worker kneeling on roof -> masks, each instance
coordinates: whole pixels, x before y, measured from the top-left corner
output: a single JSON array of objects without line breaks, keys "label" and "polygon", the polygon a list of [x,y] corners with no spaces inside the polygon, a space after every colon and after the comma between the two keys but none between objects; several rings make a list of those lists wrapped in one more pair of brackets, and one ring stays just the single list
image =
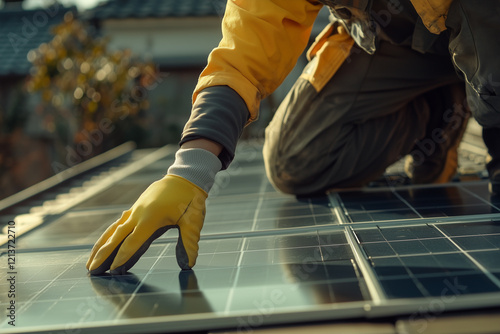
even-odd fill
[{"label": "worker kneeling on roof", "polygon": [[274,186],[285,193],[304,195],[322,193],[329,189],[361,186],[379,177],[389,165],[406,155],[405,170],[414,184],[449,182],[457,168],[457,151],[470,112],[483,128],[483,137],[490,156],[487,166],[492,194],[500,194],[500,1],[438,0],[228,0],[222,24],[223,36],[219,46],[212,51],[195,89],[191,116],[184,129],[175,161],[164,178],[153,183],[121,217],[105,231],[93,248],[87,267],[91,274],[99,274],[109,270],[114,274],[123,274],[134,265],[153,241],[170,228],[179,228],[179,237],[176,253],[179,266],[183,269],[193,268],[198,254],[198,244],[205,214],[205,200],[219,170],[227,168],[234,156],[236,143],[245,125],[257,119],[260,101],[276,89],[293,68],[308,42],[314,21],[322,6],[327,5],[331,12],[331,22],[316,39],[307,54],[309,63],[280,106],[266,130],[264,156],[267,175]]}]

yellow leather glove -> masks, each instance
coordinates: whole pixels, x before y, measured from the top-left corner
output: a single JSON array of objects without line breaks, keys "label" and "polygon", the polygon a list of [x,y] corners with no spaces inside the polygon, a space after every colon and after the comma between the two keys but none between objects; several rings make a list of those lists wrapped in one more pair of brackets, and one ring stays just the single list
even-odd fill
[{"label": "yellow leather glove", "polygon": [[176,249],[177,260],[179,265],[182,269],[189,269],[194,266],[198,253],[198,243],[205,216],[205,201],[207,197],[207,193],[197,186],[179,176],[168,175],[150,185],[130,209],[124,212],[121,217],[106,230],[94,246],[87,264],[87,268],[91,274],[100,274],[110,269],[112,274],[123,274],[134,265],[149,247],[154,240],[171,228],[179,228],[179,237]]},{"label": "yellow leather glove", "polygon": [[[145,190],[131,208],[123,212],[122,216],[105,231],[94,246],[86,266],[90,273],[95,275],[104,273],[109,269],[112,274],[124,274],[133,266],[146,251],[154,240],[171,228],[176,228],[180,231],[176,249],[177,261],[181,269],[189,269],[194,266],[198,255],[198,243],[205,216],[205,201],[208,193],[193,183],[178,175],[166,175],[164,178],[153,183]],[[175,171],[181,171],[177,174],[186,174],[185,170],[193,170],[184,162]],[[212,175],[212,184],[214,175]]]}]

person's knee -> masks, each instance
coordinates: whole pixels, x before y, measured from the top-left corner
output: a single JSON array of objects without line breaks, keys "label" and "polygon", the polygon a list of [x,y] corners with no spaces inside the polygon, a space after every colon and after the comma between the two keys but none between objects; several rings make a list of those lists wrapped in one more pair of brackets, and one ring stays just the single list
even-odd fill
[{"label": "person's knee", "polygon": [[[268,155],[264,158],[267,177],[275,189],[286,194],[290,194],[302,196],[324,194],[326,190],[332,187],[331,182],[336,182],[339,180],[333,180],[329,172],[335,169],[335,163],[333,160],[328,168],[324,166],[319,159],[311,159],[310,154],[305,154],[292,155],[280,154]],[[336,179],[342,176],[340,174],[336,174]]]},{"label": "person's knee", "polygon": [[299,194],[296,190],[297,185],[292,181],[290,180],[286,180],[280,177],[277,177],[276,174],[268,174],[268,178],[274,188],[280,192],[281,192],[285,194],[300,195]]},{"label": "person's knee", "polygon": [[276,150],[271,154],[268,152],[264,154],[264,160],[267,177],[275,189],[286,194],[301,195],[307,195],[316,194],[324,191],[327,185],[328,179],[321,168],[321,162],[314,158],[307,148],[294,153],[290,152],[280,152]]},{"label": "person's knee", "polygon": [[305,171],[295,168],[296,165],[292,159],[278,154],[268,156],[264,159],[267,176],[272,185],[278,190],[284,193],[298,195],[305,175]]}]

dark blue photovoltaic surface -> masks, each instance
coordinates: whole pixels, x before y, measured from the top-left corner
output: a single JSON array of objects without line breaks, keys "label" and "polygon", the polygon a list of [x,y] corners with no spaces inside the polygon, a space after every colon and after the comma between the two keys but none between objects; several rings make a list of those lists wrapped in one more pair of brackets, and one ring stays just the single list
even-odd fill
[{"label": "dark blue photovoltaic surface", "polygon": [[[88,277],[85,266],[92,245],[105,229],[127,209],[151,182],[162,176],[172,157],[161,159],[118,181],[98,194],[75,205],[62,214],[45,216],[43,225],[17,239],[17,330],[21,332],[51,332],[70,330],[82,332],[139,332],[201,330],[228,328],[250,330],[265,325],[411,313],[419,310],[437,297],[446,299],[447,310],[484,306],[500,306],[500,201],[489,197],[485,182],[424,187],[381,188],[347,191],[316,198],[298,198],[276,192],[266,178],[260,153],[257,148],[245,147],[255,151],[236,160],[238,168],[220,172],[207,202],[207,211],[196,267],[191,271],[179,271],[175,256],[176,231],[170,231],[155,242],[127,275]],[[4,252],[0,257],[0,295],[5,296],[8,291],[6,257]],[[0,332],[13,332],[5,320],[0,326]],[[251,316],[265,312],[257,326]],[[0,307],[5,310],[9,302],[2,297]]]}]

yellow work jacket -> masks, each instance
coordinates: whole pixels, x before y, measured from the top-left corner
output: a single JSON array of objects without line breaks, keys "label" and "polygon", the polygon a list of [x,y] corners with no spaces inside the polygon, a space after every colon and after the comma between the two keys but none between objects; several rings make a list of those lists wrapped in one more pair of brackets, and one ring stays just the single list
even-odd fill
[{"label": "yellow work jacket", "polygon": [[[250,114],[249,123],[257,118],[260,101],[274,91],[283,81],[293,68],[307,45],[313,24],[323,4],[317,1],[309,0],[228,0],[222,23],[222,39],[219,44],[209,55],[208,64],[201,74],[193,95],[193,103],[201,90],[213,86],[229,86],[241,96],[247,105]],[[308,51],[308,58],[312,60],[303,74],[317,90],[321,89],[346,59],[354,42],[347,33],[333,33],[333,25],[328,25]],[[445,22],[447,12],[452,0],[410,0],[429,32],[437,34],[446,29]]]}]

